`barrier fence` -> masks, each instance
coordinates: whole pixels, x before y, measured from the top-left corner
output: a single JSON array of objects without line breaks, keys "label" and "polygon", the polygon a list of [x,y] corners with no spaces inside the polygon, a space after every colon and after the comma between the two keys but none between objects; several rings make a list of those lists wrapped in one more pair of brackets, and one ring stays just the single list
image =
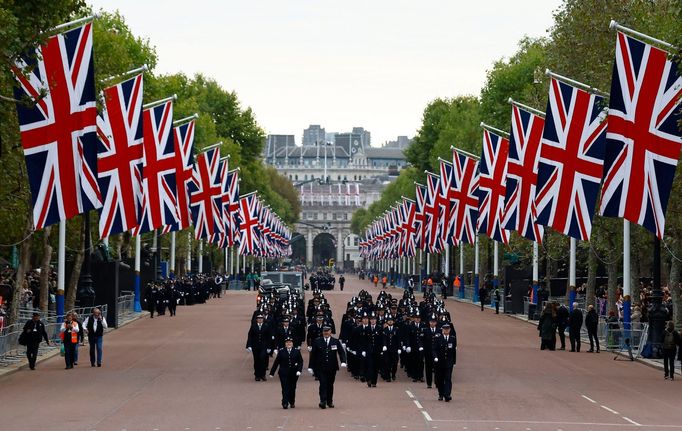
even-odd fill
[{"label": "barrier fence", "polygon": [[128,321],[134,318],[138,313],[135,312],[135,296],[133,292],[123,291],[124,294],[119,296],[117,299],[116,310],[117,320],[117,324],[119,325]]}]

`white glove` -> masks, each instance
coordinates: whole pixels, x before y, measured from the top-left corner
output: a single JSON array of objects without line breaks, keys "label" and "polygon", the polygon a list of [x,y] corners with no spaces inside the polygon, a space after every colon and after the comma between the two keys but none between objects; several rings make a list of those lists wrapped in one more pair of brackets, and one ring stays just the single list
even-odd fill
[{"label": "white glove", "polygon": [[411,347],[408,347],[404,350],[408,353],[411,353]]},{"label": "white glove", "polygon": [[346,348],[346,344],[345,343],[341,343],[342,346],[345,350]]},{"label": "white glove", "polygon": [[266,349],[266,353],[269,354],[273,351],[270,349]]},{"label": "white glove", "polygon": [[436,356],[434,359],[434,362],[438,362],[438,358]]},{"label": "white glove", "polygon": [[275,377],[274,375],[270,374],[269,373],[268,378],[270,378],[271,379]]},{"label": "white glove", "polygon": [[312,351],[312,347],[310,346],[308,346],[307,349],[310,353]]},{"label": "white glove", "polygon": [[399,355],[402,353],[401,349],[398,349],[397,352],[398,356]]},{"label": "white glove", "polygon": [[419,351],[422,352],[423,351],[423,347],[419,347]]},{"label": "white glove", "polygon": [[248,352],[252,352],[252,348],[251,347],[247,347],[246,349]]},{"label": "white glove", "polygon": [[453,368],[456,367],[456,364],[453,364]]},{"label": "white glove", "polygon": [[361,355],[362,353],[362,357],[366,357],[366,352],[364,351],[362,351]]},{"label": "white glove", "polygon": [[347,364],[342,362],[340,365],[342,368],[346,368]]},{"label": "white glove", "polygon": [[276,349],[274,349],[273,352],[274,355],[277,355],[278,354],[278,350]]},{"label": "white glove", "polygon": [[297,373],[296,371],[296,376],[300,376],[301,374],[301,373],[299,370]]},{"label": "white glove", "polygon": [[387,351],[387,347],[385,346],[383,346],[382,351],[385,352]]},{"label": "white glove", "polygon": [[308,368],[308,372],[311,374],[313,374],[313,369],[312,368]]}]

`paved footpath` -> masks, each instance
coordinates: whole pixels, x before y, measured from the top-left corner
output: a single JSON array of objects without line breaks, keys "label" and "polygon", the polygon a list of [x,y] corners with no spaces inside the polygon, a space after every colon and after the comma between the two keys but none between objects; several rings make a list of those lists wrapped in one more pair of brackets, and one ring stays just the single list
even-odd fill
[{"label": "paved footpath", "polygon": [[[675,382],[664,381],[662,373],[641,364],[613,360],[613,354],[571,353],[567,351],[540,352],[537,332],[531,325],[488,310],[484,312],[469,304],[447,301],[459,336],[458,364],[454,373],[453,402],[437,402],[437,393],[421,383],[411,383],[401,371],[397,382],[387,383],[380,380],[377,388],[370,388],[340,371],[335,388],[335,409],[320,410],[317,406],[317,383],[305,372],[299,381],[296,409],[281,410],[279,381],[254,382],[251,355],[244,349],[249,320],[255,304],[254,292],[231,292],[204,305],[178,308],[178,316],[141,319],[107,335],[103,368],[89,368],[86,349],[81,351],[80,365],[67,372],[60,356],[39,363],[37,371],[23,370],[0,379],[0,430],[164,431],[169,430],[514,430],[682,430],[682,376]],[[366,287],[374,296],[379,290],[349,275],[345,291],[326,292],[339,327],[342,311],[351,295]],[[401,296],[401,289],[391,289]]]}]

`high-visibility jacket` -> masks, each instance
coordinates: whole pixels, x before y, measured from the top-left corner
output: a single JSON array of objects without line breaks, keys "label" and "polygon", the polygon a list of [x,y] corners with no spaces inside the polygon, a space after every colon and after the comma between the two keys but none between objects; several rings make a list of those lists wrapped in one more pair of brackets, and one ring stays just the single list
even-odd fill
[{"label": "high-visibility jacket", "polygon": [[456,277],[455,278],[453,283],[454,287],[458,288],[462,285],[461,284],[459,277],[458,276]]},{"label": "high-visibility jacket", "polygon": [[[76,322],[72,322],[72,324],[71,335],[70,340],[72,344],[77,344],[78,342],[78,325]],[[62,327],[64,330],[60,332],[60,338],[63,342],[64,340],[64,336],[66,332],[66,327],[67,323],[65,322],[64,322]]]}]

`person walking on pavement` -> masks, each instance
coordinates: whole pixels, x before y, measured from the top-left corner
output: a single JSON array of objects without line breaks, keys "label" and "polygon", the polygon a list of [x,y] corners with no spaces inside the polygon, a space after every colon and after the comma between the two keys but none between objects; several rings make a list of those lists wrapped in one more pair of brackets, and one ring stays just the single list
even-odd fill
[{"label": "person walking on pavement", "polygon": [[565,305],[561,304],[556,312],[556,317],[557,329],[561,346],[559,350],[565,350],[566,345],[565,340],[565,331],[568,325],[570,315],[568,310]]},{"label": "person walking on pavement", "polygon": [[433,313],[429,319],[429,326],[423,329],[424,362],[425,366],[426,380],[427,388],[432,388],[433,377],[434,373],[434,364],[433,347],[435,338],[441,333],[437,326],[437,316]]},{"label": "person walking on pavement", "polygon": [[78,343],[79,324],[73,320],[72,313],[68,313],[65,317],[65,319],[60,328],[60,336],[63,342],[65,363],[66,365],[65,369],[72,369],[74,365],[75,350]]},{"label": "person walking on pavement", "polygon": [[590,343],[590,350],[587,351],[591,353],[594,352],[594,346],[596,342],[596,352],[599,353],[600,349],[599,341],[597,333],[599,318],[595,309],[594,310],[594,305],[589,305],[588,308],[587,314],[585,318],[585,324],[587,331]]},{"label": "person walking on pavement", "polygon": [[386,317],[386,328],[383,329],[382,348],[384,363],[382,375],[383,379],[389,382],[396,379],[396,374],[399,357],[401,353],[400,335],[399,335],[397,327],[393,325],[395,321],[393,315],[389,314]]},{"label": "person walking on pavement", "polygon": [[339,340],[331,336],[331,327],[326,324],[323,328],[323,336],[314,340],[312,350],[310,354],[308,371],[318,377],[319,381],[319,395],[320,401],[318,405],[321,409],[330,408],[334,408],[333,399],[334,385],[336,373],[339,370],[339,359],[341,363],[340,367],[346,368],[346,354]]},{"label": "person walking on pavement", "polygon": [[368,387],[376,387],[381,360],[382,348],[382,328],[377,325],[377,316],[372,312],[370,316],[370,324],[367,330],[366,341],[366,350],[361,353],[365,363],[364,369],[365,373],[365,379]]},{"label": "person walking on pavement", "polygon": [[456,364],[456,359],[457,341],[456,332],[453,330],[451,335],[451,326],[448,322],[442,325],[442,334],[434,338],[433,343],[432,352],[435,370],[436,384],[439,394],[438,401],[444,400],[448,402],[452,399],[451,395],[452,385],[452,371]]},{"label": "person walking on pavement", "polygon": [[303,360],[300,350],[293,348],[293,337],[287,336],[284,341],[284,348],[279,349],[270,371],[270,377],[274,377],[275,373],[279,367],[279,375],[282,393],[282,405],[283,409],[287,409],[288,407],[295,408],[296,389],[298,377],[302,374]]},{"label": "person walking on pavement", "polygon": [[103,336],[104,332],[108,327],[106,320],[102,315],[100,308],[93,308],[91,315],[87,317],[83,325],[88,336],[90,361],[92,367],[101,367],[102,363],[103,347]]},{"label": "person walking on pavement", "polygon": [[254,375],[256,381],[265,381],[267,376],[265,376],[268,364],[268,356],[271,352],[273,347],[274,337],[271,332],[270,327],[265,323],[263,314],[259,313],[256,317],[256,322],[251,327],[248,334],[246,349],[253,355],[254,367]]},{"label": "person walking on pavement", "polygon": [[500,290],[498,286],[494,291],[495,311],[496,314],[499,314],[500,302],[501,299]]},{"label": "person walking on pavement", "polygon": [[573,309],[570,313],[569,318],[569,336],[571,347],[571,352],[580,352],[581,344],[581,330],[583,323],[583,315],[582,311],[578,307],[578,303],[574,301],[573,305]]},{"label": "person walking on pavement", "polygon": [[675,329],[674,321],[668,321],[663,334],[663,343],[662,347],[664,364],[664,376],[666,380],[674,380],[674,364],[677,348],[680,343],[680,334]]},{"label": "person walking on pavement", "polygon": [[537,326],[541,340],[541,350],[549,349],[551,351],[555,350],[556,317],[556,316],[551,303],[547,303],[543,311]]},{"label": "person walking on pavement", "polygon": [[344,290],[345,278],[343,274],[341,274],[339,278],[340,291],[342,291]]},{"label": "person walking on pavement", "polygon": [[78,365],[79,355],[79,347],[84,345],[84,329],[82,321],[77,313],[73,311],[72,315],[73,317],[73,321],[77,323],[78,327],[78,342],[75,346],[74,353],[74,360],[73,365]]},{"label": "person walking on pavement", "polygon": [[26,354],[29,364],[30,370],[35,370],[35,367],[38,353],[39,345],[43,338],[48,346],[50,344],[44,323],[40,319],[40,313],[34,312],[31,320],[28,320],[25,324],[20,339],[20,344],[25,345],[26,347]]}]

